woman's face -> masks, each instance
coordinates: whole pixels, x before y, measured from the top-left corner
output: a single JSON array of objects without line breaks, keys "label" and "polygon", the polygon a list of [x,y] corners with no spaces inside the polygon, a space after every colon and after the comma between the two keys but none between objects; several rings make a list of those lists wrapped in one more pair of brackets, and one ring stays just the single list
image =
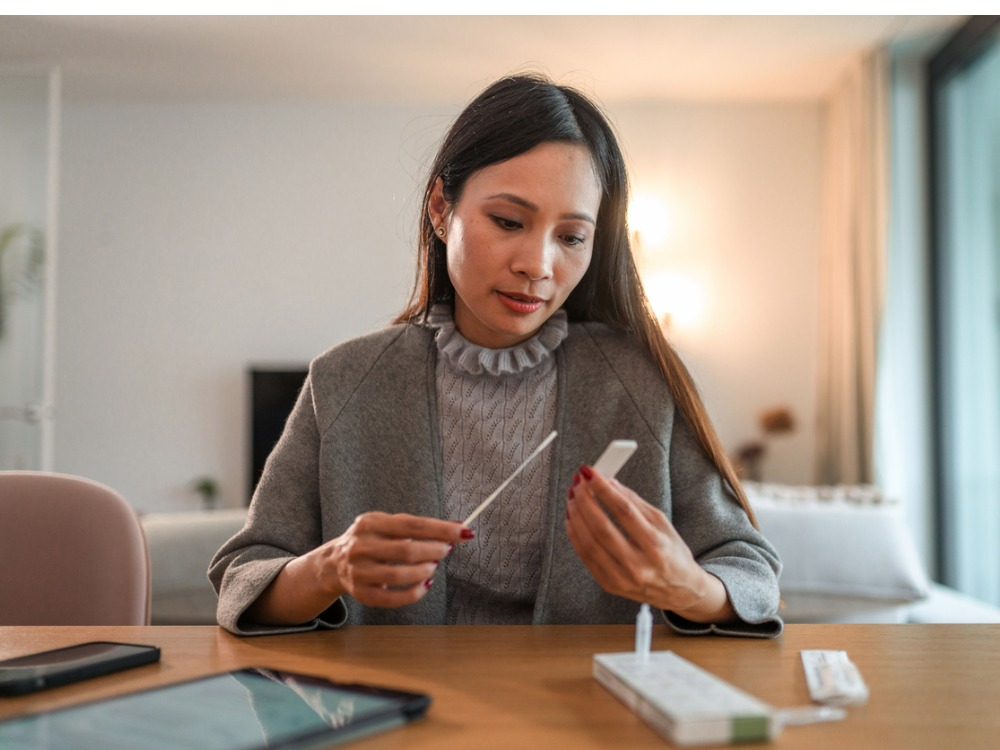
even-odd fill
[{"label": "woman's face", "polygon": [[433,226],[445,229],[448,274],[456,292],[454,321],[458,331],[472,343],[491,348],[510,347],[530,338],[559,309],[586,272],[590,262],[602,192],[588,149],[580,145],[548,141],[512,159],[483,168],[470,176],[458,201],[452,205],[443,198],[440,179],[428,205]]}]

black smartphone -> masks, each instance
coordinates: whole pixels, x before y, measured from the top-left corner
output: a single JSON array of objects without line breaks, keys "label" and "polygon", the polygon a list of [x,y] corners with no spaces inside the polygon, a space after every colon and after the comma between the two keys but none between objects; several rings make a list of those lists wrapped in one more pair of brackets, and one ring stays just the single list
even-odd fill
[{"label": "black smartphone", "polygon": [[155,662],[160,659],[160,649],[154,646],[111,642],[89,642],[68,647],[22,656],[0,661],[0,695],[19,695],[37,691]]}]

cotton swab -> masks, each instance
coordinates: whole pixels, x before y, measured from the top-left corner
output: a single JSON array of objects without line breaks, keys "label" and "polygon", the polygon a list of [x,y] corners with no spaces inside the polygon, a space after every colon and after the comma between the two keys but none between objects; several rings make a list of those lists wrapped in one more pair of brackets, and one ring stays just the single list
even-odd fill
[{"label": "cotton swab", "polygon": [[518,476],[524,468],[546,448],[553,441],[557,434],[557,431],[552,431],[520,465],[515,469],[513,473],[509,476],[464,520],[463,525],[467,526],[474,520],[496,499],[512,480]]}]

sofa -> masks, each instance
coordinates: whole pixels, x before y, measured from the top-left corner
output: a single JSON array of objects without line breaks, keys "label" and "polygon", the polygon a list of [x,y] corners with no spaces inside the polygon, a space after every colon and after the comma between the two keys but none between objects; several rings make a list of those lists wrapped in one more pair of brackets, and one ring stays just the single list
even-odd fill
[{"label": "sofa", "polygon": [[145,532],[151,567],[151,621],[153,625],[188,625],[215,624],[217,596],[207,577],[209,563],[218,549],[245,524],[247,508],[196,511],[147,513],[140,518]]},{"label": "sofa", "polygon": [[783,618],[790,623],[971,622],[1000,622],[1000,609],[929,580],[917,552],[900,503],[871,485],[799,486],[743,482],[762,532],[776,547],[785,566],[780,579]]},{"label": "sofa", "polygon": [[[776,547],[783,560],[781,613],[787,623],[832,622],[1000,622],[1000,610],[928,580],[905,522],[901,507],[872,486],[804,487],[746,482],[745,486],[762,531]],[[152,597],[151,612],[153,624],[215,624],[216,595],[205,574],[210,561],[222,544],[241,528],[246,518],[246,508],[145,514],[142,518],[151,560]]]}]

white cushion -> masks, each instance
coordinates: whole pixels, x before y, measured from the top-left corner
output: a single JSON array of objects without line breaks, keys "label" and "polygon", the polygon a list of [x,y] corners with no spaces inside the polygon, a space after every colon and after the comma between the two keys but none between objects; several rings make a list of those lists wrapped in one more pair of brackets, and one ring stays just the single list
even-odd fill
[{"label": "white cushion", "polygon": [[905,622],[908,605],[927,596],[929,583],[899,505],[886,499],[874,488],[866,486],[827,487],[796,487],[746,482],[744,486],[757,517],[762,532],[776,547],[784,565],[780,581],[783,604],[782,616],[788,622]]}]

